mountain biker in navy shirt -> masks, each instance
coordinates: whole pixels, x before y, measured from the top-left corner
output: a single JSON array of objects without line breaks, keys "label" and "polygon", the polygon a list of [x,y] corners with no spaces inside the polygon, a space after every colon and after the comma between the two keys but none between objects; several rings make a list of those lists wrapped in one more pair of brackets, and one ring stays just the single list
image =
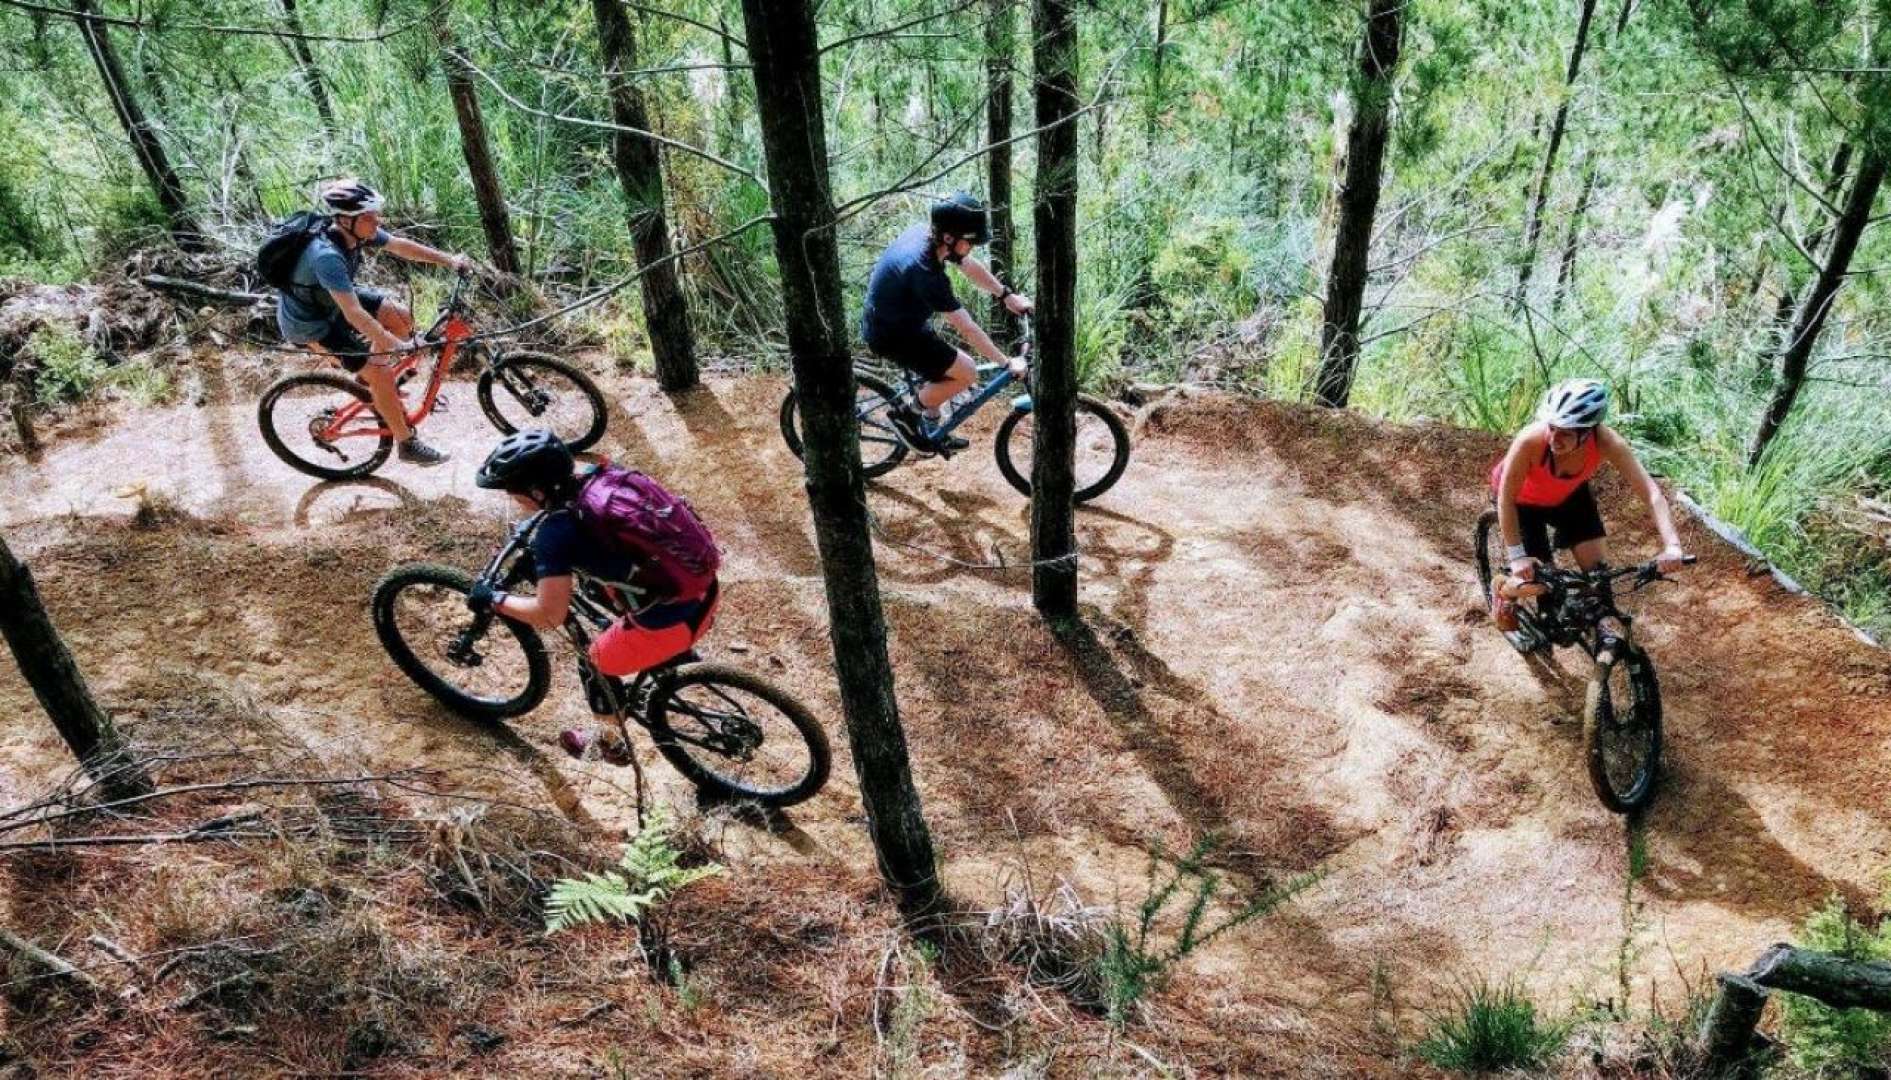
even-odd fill
[{"label": "mountain biker in navy shirt", "polygon": [[467,256],[447,254],[411,239],[393,236],[380,227],[383,196],[352,178],[329,184],[320,197],[324,209],[333,215],[332,225],[308,242],[292,271],[293,286],[278,293],[278,326],[284,340],[334,358],[369,387],[375,409],[399,445],[399,460],[422,465],[438,465],[449,456],[421,442],[407,423],[392,369],[402,358],[398,353],[415,331],[409,309],[376,290],[356,287],[354,280],[366,249],[380,248],[402,259],[451,267],[464,274],[472,266]]},{"label": "mountain biker in navy shirt", "polygon": [[[969,253],[990,239],[989,211],[975,196],[960,192],[932,204],[929,222],[910,227],[882,253],[869,278],[861,326],[863,339],[873,354],[894,362],[926,381],[916,396],[927,419],[937,421],[942,404],[974,385],[977,370],[970,355],[936,335],[931,320],[942,315],[964,341],[991,362],[1007,365],[1020,377],[1025,373],[1025,360],[1006,357],[958,300],[944,267],[955,265],[974,287],[998,298],[1016,316],[1033,311],[1031,299],[1005,285]],[[941,440],[930,435],[917,412],[902,408],[889,417],[904,440],[918,450],[959,450],[968,446],[965,440],[949,436]]]}]

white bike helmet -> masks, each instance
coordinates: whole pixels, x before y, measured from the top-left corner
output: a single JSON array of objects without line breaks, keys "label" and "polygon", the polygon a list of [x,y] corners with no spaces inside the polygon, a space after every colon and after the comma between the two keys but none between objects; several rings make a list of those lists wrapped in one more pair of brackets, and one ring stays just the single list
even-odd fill
[{"label": "white bike helmet", "polygon": [[358,180],[350,178],[336,181],[324,188],[320,196],[321,203],[330,211],[339,215],[352,215],[380,211],[384,201],[382,195]]},{"label": "white bike helmet", "polygon": [[1536,412],[1536,419],[1562,429],[1591,429],[1603,422],[1607,415],[1609,403],[1609,392],[1605,383],[1592,379],[1566,380],[1554,386],[1546,392]]}]

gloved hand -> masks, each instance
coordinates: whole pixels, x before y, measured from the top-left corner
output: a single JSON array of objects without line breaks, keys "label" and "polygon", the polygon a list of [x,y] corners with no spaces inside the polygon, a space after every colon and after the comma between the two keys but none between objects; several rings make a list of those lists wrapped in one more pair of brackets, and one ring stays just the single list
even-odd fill
[{"label": "gloved hand", "polygon": [[490,582],[482,580],[475,583],[465,596],[466,607],[477,615],[487,614],[494,611],[499,600],[504,594],[496,591]]}]

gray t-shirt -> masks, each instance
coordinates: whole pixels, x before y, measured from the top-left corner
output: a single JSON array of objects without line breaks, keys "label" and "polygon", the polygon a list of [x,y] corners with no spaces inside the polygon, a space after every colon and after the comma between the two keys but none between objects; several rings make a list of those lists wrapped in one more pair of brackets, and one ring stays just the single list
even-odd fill
[{"label": "gray t-shirt", "polygon": [[286,341],[297,344],[321,339],[341,315],[329,291],[352,291],[364,248],[385,246],[391,238],[385,229],[377,229],[375,236],[351,249],[343,246],[329,229],[308,242],[292,273],[293,288],[278,291],[278,329]]}]

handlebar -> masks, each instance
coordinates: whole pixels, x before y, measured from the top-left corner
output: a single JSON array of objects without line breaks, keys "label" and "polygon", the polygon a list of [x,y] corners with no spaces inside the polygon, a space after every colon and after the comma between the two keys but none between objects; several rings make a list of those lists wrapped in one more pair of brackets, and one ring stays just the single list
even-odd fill
[{"label": "handlebar", "polygon": [[[1668,579],[1660,572],[1658,560],[1649,560],[1642,563],[1620,568],[1601,568],[1595,571],[1563,570],[1550,567],[1540,567],[1535,578],[1545,584],[1579,584],[1598,585],[1633,576],[1637,579],[1633,588],[1638,589],[1655,581]],[[1698,563],[1698,556],[1686,555],[1682,559],[1683,566]]]}]

